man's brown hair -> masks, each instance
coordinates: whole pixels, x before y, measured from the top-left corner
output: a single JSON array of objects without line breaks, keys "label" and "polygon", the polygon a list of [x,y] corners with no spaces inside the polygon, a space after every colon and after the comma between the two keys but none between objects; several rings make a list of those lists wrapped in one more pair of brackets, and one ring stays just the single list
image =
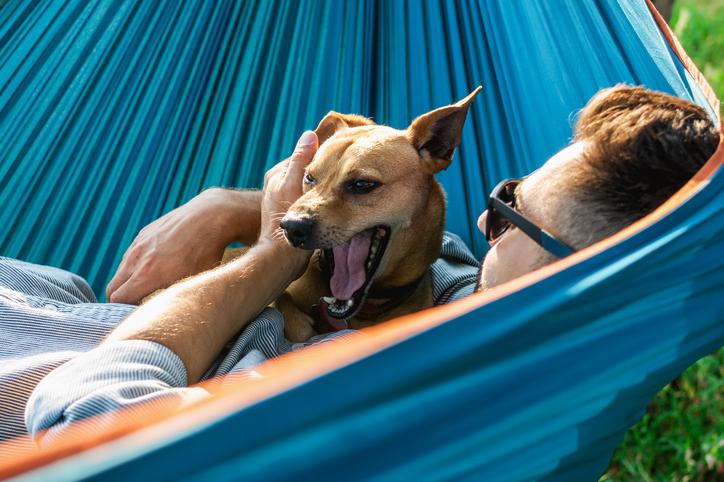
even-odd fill
[{"label": "man's brown hair", "polygon": [[602,91],[593,97],[580,113],[575,129],[574,140],[587,142],[584,158],[567,177],[570,189],[578,202],[577,213],[569,213],[574,219],[586,222],[586,235],[573,235],[571,241],[580,248],[604,238],[650,213],[683,186],[704,164],[714,152],[719,142],[719,133],[704,109],[688,101],[644,88],[620,85]]}]

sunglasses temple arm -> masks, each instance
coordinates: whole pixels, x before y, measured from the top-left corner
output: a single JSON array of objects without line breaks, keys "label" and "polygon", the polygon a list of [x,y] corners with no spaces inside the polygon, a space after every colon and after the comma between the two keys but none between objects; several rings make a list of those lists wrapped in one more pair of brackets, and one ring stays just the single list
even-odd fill
[{"label": "sunglasses temple arm", "polygon": [[575,250],[558,240],[541,228],[537,226],[512,208],[498,199],[491,199],[491,203],[489,203],[488,209],[495,208],[505,217],[525,233],[529,237],[546,250],[559,258],[563,258],[572,254]]},{"label": "sunglasses temple arm", "polygon": [[559,258],[564,258],[572,254],[573,254],[574,250],[568,246],[559,241],[547,233],[543,230],[541,230],[539,241],[539,244],[545,249],[554,255]]}]

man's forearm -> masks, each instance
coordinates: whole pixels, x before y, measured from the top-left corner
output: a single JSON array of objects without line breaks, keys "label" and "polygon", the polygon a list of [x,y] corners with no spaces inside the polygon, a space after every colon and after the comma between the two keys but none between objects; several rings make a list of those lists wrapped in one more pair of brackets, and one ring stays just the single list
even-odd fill
[{"label": "man's forearm", "polygon": [[198,381],[227,342],[273,300],[277,298],[306,265],[306,258],[297,254],[294,249],[282,243],[266,242],[254,246],[241,258],[213,270],[205,272],[176,284],[141,306],[134,312],[108,337],[108,341],[128,339],[149,340],[166,346],[180,357],[186,367],[189,384]]},{"label": "man's forearm", "polygon": [[222,212],[230,213],[228,220],[228,238],[234,241],[238,241],[248,246],[250,246],[256,242],[259,234],[261,219],[261,203],[263,192],[259,190],[239,190],[223,188],[213,188],[208,191],[217,198],[221,206]]},{"label": "man's forearm", "polygon": [[[308,264],[310,252],[293,248],[279,237],[281,230],[279,218],[293,202],[301,196],[304,173],[319,145],[315,132],[306,131],[300,138],[290,158],[279,163],[266,173],[263,193],[256,194],[252,191],[227,192],[205,191],[214,204],[222,200],[220,222],[242,227],[238,231],[243,235],[259,233],[259,241],[246,253],[236,260],[175,284],[136,310],[109,336],[108,340],[146,340],[163,345],[176,353],[186,368],[188,383],[194,383],[199,380],[228,341],[286,289]],[[259,209],[259,216],[243,214],[246,209],[233,209],[229,211],[223,207],[228,200],[231,204],[245,202]]]}]

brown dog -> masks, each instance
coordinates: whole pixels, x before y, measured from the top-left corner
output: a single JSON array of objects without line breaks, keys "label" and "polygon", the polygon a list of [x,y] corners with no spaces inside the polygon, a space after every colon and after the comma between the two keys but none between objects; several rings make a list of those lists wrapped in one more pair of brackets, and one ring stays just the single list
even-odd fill
[{"label": "brown dog", "polygon": [[375,124],[366,117],[329,112],[316,128],[321,147],[308,167],[304,182],[304,194],[290,207],[280,224],[289,243],[298,248],[316,250],[305,273],[275,302],[284,317],[286,338],[294,342],[303,341],[318,333],[344,328],[362,328],[432,305],[432,286],[429,268],[439,254],[444,225],[445,195],[434,174],[448,167],[454,150],[460,143],[462,130],[469,106],[479,91],[479,88],[457,103],[434,110],[418,117],[405,131]]}]

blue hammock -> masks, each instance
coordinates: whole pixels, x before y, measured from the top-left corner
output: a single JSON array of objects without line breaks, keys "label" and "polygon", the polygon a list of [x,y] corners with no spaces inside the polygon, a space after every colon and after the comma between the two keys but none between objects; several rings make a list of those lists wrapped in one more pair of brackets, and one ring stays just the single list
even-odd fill
[{"label": "blue hammock", "polygon": [[[297,135],[331,110],[360,113],[402,128],[416,115],[459,98],[480,83],[485,88],[474,104],[451,169],[439,175],[449,195],[448,226],[482,256],[486,248],[473,223],[495,181],[532,171],[569,141],[574,113],[599,89],[622,81],[668,92],[715,110],[662,35],[644,1],[365,1],[153,2],[115,1],[28,2],[9,0],[0,7],[0,254],[62,267],[86,276],[99,294],[139,228],[209,186],[259,186],[266,169],[290,153]],[[522,282],[501,297],[481,297],[422,315],[417,329],[401,322],[371,334],[374,344],[351,340],[348,356],[322,346],[317,354],[330,353],[325,365],[299,354],[273,364],[318,363],[313,376],[290,376],[286,386],[246,400],[240,383],[238,394],[224,393],[200,415],[192,411],[175,418],[196,416],[199,422],[143,431],[28,473],[30,480],[247,480],[264,479],[493,480],[594,480],[604,470],[617,443],[659,388],[696,360],[724,343],[724,240],[723,177],[719,169],[690,189],[685,202],[611,242]]]}]

